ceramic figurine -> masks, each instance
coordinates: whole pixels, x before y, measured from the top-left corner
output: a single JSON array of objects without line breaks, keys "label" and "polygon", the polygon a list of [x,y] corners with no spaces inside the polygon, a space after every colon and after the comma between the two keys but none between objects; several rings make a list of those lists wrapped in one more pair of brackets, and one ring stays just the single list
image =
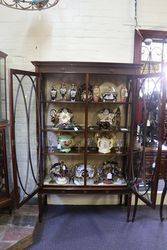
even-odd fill
[{"label": "ceramic figurine", "polygon": [[121,151],[123,147],[123,140],[121,139],[117,139],[116,145],[117,149],[117,153],[119,154],[123,152]]},{"label": "ceramic figurine", "polygon": [[110,153],[111,147],[112,149],[114,145],[114,141],[111,137],[110,139],[105,137],[100,137],[102,138],[98,138],[97,143],[98,150],[99,152],[104,154],[109,153]]},{"label": "ceramic figurine", "polygon": [[[81,95],[81,99],[84,103],[86,100],[86,90],[83,90],[83,91]],[[90,101],[92,100],[92,94],[89,90],[88,93],[88,98],[87,96],[89,102]]]},{"label": "ceramic figurine", "polygon": [[76,84],[72,84],[72,85],[69,91],[70,99],[73,103],[74,101],[75,103],[77,94],[77,89],[75,85]]},{"label": "ceramic figurine", "polygon": [[122,102],[126,102],[126,100],[128,96],[128,91],[126,87],[124,86],[122,86],[120,92],[121,103]]},{"label": "ceramic figurine", "polygon": [[100,129],[109,129],[112,125],[113,127],[115,119],[115,115],[114,112],[109,110],[110,109],[104,109],[100,111],[97,116],[98,118],[98,120],[97,125],[98,125]]},{"label": "ceramic figurine", "polygon": [[61,99],[64,100],[66,99],[66,95],[67,91],[66,84],[64,83],[63,82],[60,89]]},{"label": "ceramic figurine", "polygon": [[59,144],[58,149],[60,152],[69,153],[71,151],[71,147],[74,145],[74,141],[72,136],[68,134],[67,135],[63,134],[61,135],[59,135],[58,138],[58,146]]},{"label": "ceramic figurine", "polygon": [[56,101],[57,93],[57,91],[53,86],[50,92],[51,101]]},{"label": "ceramic figurine", "polygon": [[85,102],[87,98],[87,101],[91,101],[93,97],[92,95],[93,91],[92,89],[92,85],[89,85],[88,88],[88,92],[86,96],[86,88],[85,84],[82,84],[79,88],[78,92],[79,94],[80,99],[84,102]]},{"label": "ceramic figurine", "polygon": [[69,183],[69,172],[68,168],[64,162],[62,161],[57,163],[56,163],[53,165],[52,166],[49,173],[50,177],[52,182],[56,182],[59,185],[64,185]]},{"label": "ceramic figurine", "polygon": [[119,179],[119,181],[120,185],[122,182],[120,180],[123,180],[122,176],[118,167],[118,162],[114,160],[108,160],[110,161],[105,161],[102,166],[97,169],[97,181],[99,185],[108,184],[113,184],[114,182],[116,183]]},{"label": "ceramic figurine", "polygon": [[51,121],[55,127],[57,120],[57,113],[56,109],[51,109],[50,111]]},{"label": "ceramic figurine", "polygon": [[[76,166],[75,173],[74,184],[77,185],[84,185],[84,173],[85,169],[84,164],[80,164],[82,165]],[[94,183],[94,179],[95,173],[94,169],[91,165],[87,165],[86,170],[86,174],[85,172],[87,180],[87,185],[93,185]]]},{"label": "ceramic figurine", "polygon": [[68,109],[64,108],[60,109],[62,110],[59,110],[57,114],[58,118],[58,123],[59,125],[64,124],[71,124],[71,120],[73,116],[72,112]]},{"label": "ceramic figurine", "polygon": [[100,98],[100,89],[98,85],[95,85],[93,89],[93,100],[94,102],[98,102]]},{"label": "ceramic figurine", "polygon": [[114,87],[109,87],[108,90],[108,92],[107,90],[104,94],[103,92],[102,98],[104,102],[107,101],[114,101],[112,102],[117,101],[117,93]]}]

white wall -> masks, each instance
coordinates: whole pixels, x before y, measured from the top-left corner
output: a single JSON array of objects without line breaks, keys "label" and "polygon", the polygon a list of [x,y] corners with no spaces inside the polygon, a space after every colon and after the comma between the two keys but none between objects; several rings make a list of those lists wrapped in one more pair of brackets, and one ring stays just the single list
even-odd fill
[{"label": "white wall", "polygon": [[[39,12],[19,11],[0,6],[0,50],[9,54],[8,59],[8,67],[33,70],[30,60],[55,60],[84,61],[133,62],[134,32],[134,0],[72,0],[60,0],[57,6],[51,9]],[[138,7],[138,18],[139,28],[167,30],[167,24],[166,20],[167,12],[167,1],[163,0],[140,0]],[[100,204],[112,202],[112,199],[101,196],[85,196],[86,203],[96,203]],[[77,203],[76,196],[74,199],[69,198],[71,203]],[[61,203],[60,199],[57,199],[57,203]],[[79,198],[79,203],[83,202]],[[69,200],[64,200],[68,204]]]},{"label": "white wall", "polygon": [[[125,62],[132,62],[133,58],[134,22],[134,0],[82,0],[60,0],[57,6],[48,10],[38,12],[24,11],[19,11],[0,6],[0,50],[4,51],[9,54],[8,61],[9,67],[25,69],[34,69],[30,62],[32,60],[59,60],[82,61],[102,61]],[[138,19],[140,28],[159,29],[163,30],[167,29],[166,15],[167,13],[167,2],[164,0],[155,1],[149,0],[140,0],[138,3]]]},{"label": "white wall", "polygon": [[8,65],[14,67],[26,68],[33,69],[29,62],[34,59],[49,60],[63,60],[86,61],[104,61],[127,62],[132,62],[133,56],[133,35],[134,37],[133,18],[134,14],[133,1],[129,0],[90,0],[60,0],[57,6],[51,9],[39,12],[18,11],[0,6],[0,50],[2,50],[9,54]]},{"label": "white wall", "polygon": [[138,14],[139,26],[144,29],[163,30],[167,31],[167,19],[166,21],[167,13],[167,1],[165,0],[157,0],[159,1],[153,0],[138,0]]}]

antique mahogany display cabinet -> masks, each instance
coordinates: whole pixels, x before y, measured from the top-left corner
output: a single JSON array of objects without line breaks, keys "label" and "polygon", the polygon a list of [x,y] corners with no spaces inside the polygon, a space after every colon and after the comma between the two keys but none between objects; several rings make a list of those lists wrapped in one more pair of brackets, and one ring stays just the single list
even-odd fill
[{"label": "antique mahogany display cabinet", "polygon": [[12,201],[9,189],[9,180],[8,161],[9,151],[8,153],[9,145],[8,136],[9,124],[7,120],[7,108],[6,87],[6,60],[7,54],[4,53],[0,51],[0,208],[3,207],[9,207],[10,209]]},{"label": "antique mahogany display cabinet", "polygon": [[[145,72],[146,68],[148,73],[155,72],[164,72],[166,75],[166,51],[167,41],[166,39],[167,35],[167,31],[147,30],[135,30],[135,34],[134,63],[142,63],[144,67],[142,67]],[[161,165],[159,174],[160,180],[159,191],[163,189],[161,197],[160,208],[160,214],[161,222],[163,219],[163,205],[165,196],[167,189],[167,173],[166,169],[167,165],[167,94],[166,96],[166,107],[165,112],[163,117],[164,131],[164,135],[162,143]],[[147,146],[148,150],[145,156],[147,169],[148,169],[147,173],[149,174],[149,169],[151,164],[153,164],[156,153],[155,154],[156,148],[148,145],[153,143],[147,142]],[[152,123],[152,132],[156,126],[156,122]],[[156,104],[155,94],[153,99]],[[163,184],[162,178],[165,183],[163,188],[162,182]],[[165,101],[163,98],[163,105],[165,105]],[[154,116],[156,112],[151,112]],[[158,88],[157,90],[153,92],[159,92]],[[156,85],[152,84],[152,88]],[[151,137],[153,138],[152,133]],[[167,92],[167,87],[166,90]]]},{"label": "antique mahogany display cabinet", "polygon": [[[86,193],[117,194],[121,197],[125,196],[127,207],[127,221],[130,217],[130,213],[132,193],[151,207],[155,207],[158,181],[159,164],[162,150],[163,116],[165,107],[163,103],[165,97],[164,76],[160,74],[140,74],[141,65],[120,63],[56,62],[42,62],[34,61],[35,72],[31,72],[11,69],[10,96],[11,132],[15,191],[16,202],[18,207],[38,193],[40,218],[42,214],[43,208],[47,201],[47,194],[70,193]],[[145,165],[145,155],[151,145],[155,150],[154,162],[151,162],[149,172]],[[158,128],[152,132],[151,126],[153,115]],[[155,114],[151,114],[154,103]],[[149,88],[151,83],[155,87]],[[133,219],[135,214],[134,210]]]}]

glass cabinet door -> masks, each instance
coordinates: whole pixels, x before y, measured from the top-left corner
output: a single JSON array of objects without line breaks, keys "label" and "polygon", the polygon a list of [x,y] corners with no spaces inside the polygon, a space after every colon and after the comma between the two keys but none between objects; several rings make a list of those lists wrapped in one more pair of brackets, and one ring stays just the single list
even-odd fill
[{"label": "glass cabinet door", "polygon": [[6,53],[0,52],[0,121],[5,120],[7,120],[7,113],[6,96],[6,56],[8,55],[4,54]]},{"label": "glass cabinet door", "polygon": [[3,163],[4,159],[3,154],[3,138],[2,131],[0,131],[0,193],[2,191],[3,183]]},{"label": "glass cabinet door", "polygon": [[160,164],[162,152],[163,136],[164,130],[163,128],[164,120],[165,104],[164,106],[165,94],[164,89],[166,82],[164,78],[160,75],[156,77],[143,78],[138,81],[139,90],[139,97],[136,110],[136,115],[137,135],[136,139],[135,146],[138,150],[138,155],[135,157],[133,157],[133,162],[132,173],[133,185],[135,192],[142,201],[153,207],[155,206],[157,193],[158,184],[160,169]]},{"label": "glass cabinet door", "polygon": [[0,131],[0,197],[3,194],[9,194],[8,175],[7,164],[6,145],[6,126],[5,126],[1,124]]}]

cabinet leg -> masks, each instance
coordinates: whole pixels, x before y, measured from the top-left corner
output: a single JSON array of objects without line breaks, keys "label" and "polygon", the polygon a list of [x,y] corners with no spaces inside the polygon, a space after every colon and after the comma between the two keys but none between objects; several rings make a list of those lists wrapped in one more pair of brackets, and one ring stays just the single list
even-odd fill
[{"label": "cabinet leg", "polygon": [[127,221],[128,223],[130,221],[129,217],[130,219],[131,209],[131,204],[132,194],[128,194],[127,199]]},{"label": "cabinet leg", "polygon": [[10,216],[12,213],[12,208],[10,206],[8,209]]},{"label": "cabinet leg", "polygon": [[128,202],[128,197],[127,193],[124,197],[124,205],[127,206]]},{"label": "cabinet leg", "polygon": [[47,194],[44,194],[44,205],[46,208],[47,204]]},{"label": "cabinet leg", "polygon": [[167,180],[165,180],[165,183],[161,197],[160,206],[160,220],[163,221],[164,219],[163,214],[163,210],[164,200],[166,195],[167,189]]},{"label": "cabinet leg", "polygon": [[39,214],[38,218],[40,223],[42,222],[43,210],[43,205],[42,198],[42,194],[40,193],[38,193],[38,204],[39,210]]},{"label": "cabinet leg", "polygon": [[122,193],[119,197],[119,205],[122,205],[123,197]]},{"label": "cabinet leg", "polygon": [[133,211],[132,222],[136,221],[135,220],[137,208],[138,202],[138,198],[136,194],[135,196],[135,202]]}]

